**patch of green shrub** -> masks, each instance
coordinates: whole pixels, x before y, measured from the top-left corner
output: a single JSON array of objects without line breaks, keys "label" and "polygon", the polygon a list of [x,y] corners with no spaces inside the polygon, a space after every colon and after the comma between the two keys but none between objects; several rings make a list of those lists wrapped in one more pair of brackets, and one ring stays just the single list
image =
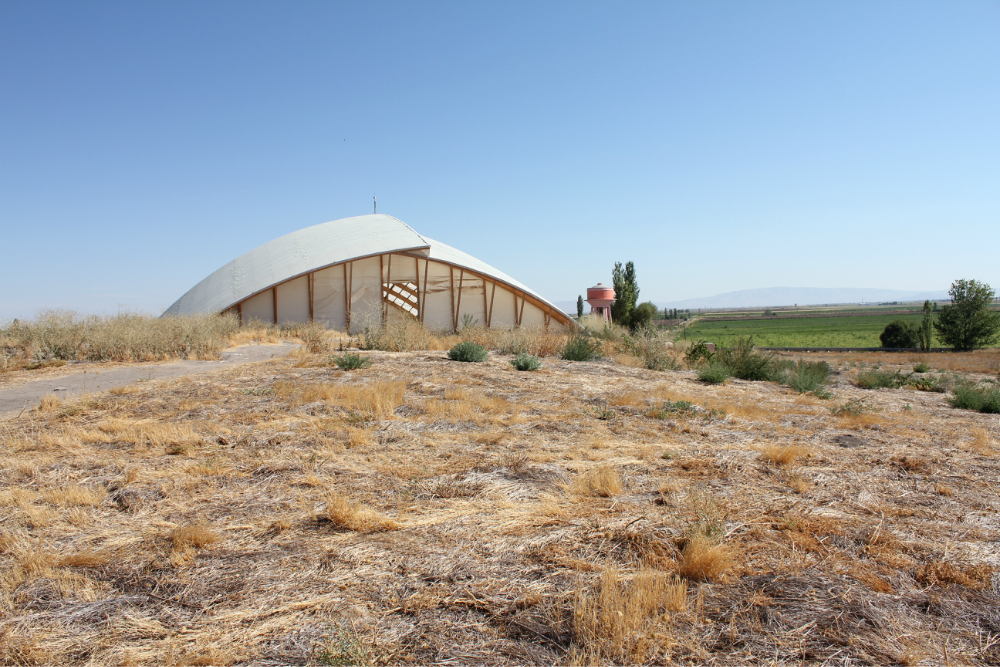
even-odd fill
[{"label": "patch of green shrub", "polygon": [[708,347],[706,341],[702,340],[698,340],[687,349],[684,359],[689,368],[694,368],[705,362],[711,361],[714,354]]},{"label": "patch of green shrub", "polygon": [[457,344],[450,349],[448,353],[449,358],[456,361],[467,362],[483,362],[487,360],[488,354],[485,348],[477,343],[469,342],[463,342]]},{"label": "patch of green shrub", "polygon": [[968,384],[962,384],[955,387],[954,396],[948,401],[953,407],[977,411],[983,413],[996,414],[1000,413],[1000,389],[993,387]]},{"label": "patch of green shrub", "polygon": [[744,338],[738,338],[732,346],[718,348],[713,360],[727,367],[733,377],[744,380],[757,381],[774,380],[776,364],[773,355],[755,351],[752,336]]},{"label": "patch of green shrub", "polygon": [[867,389],[888,388],[898,388],[903,386],[907,382],[907,377],[902,375],[899,371],[892,372],[873,368],[860,372],[856,383],[859,387]]},{"label": "patch of green shrub", "polygon": [[586,333],[579,333],[570,337],[560,352],[560,357],[565,360],[582,362],[599,360],[602,356],[600,342]]},{"label": "patch of green shrub", "polygon": [[346,371],[359,369],[367,367],[371,365],[372,361],[370,357],[364,356],[354,353],[346,353],[342,355],[333,355],[329,358],[329,362]]},{"label": "patch of green shrub", "polygon": [[716,361],[711,361],[703,366],[698,372],[698,377],[701,381],[712,384],[721,384],[732,377],[732,373],[726,365]]},{"label": "patch of green shrub", "polygon": [[913,367],[913,373],[925,373],[930,371],[931,367],[926,364],[927,363],[920,362]]},{"label": "patch of green shrub", "polygon": [[532,371],[540,369],[542,365],[538,358],[524,352],[520,352],[514,359],[509,362],[517,371]]},{"label": "patch of green shrub", "polygon": [[775,380],[791,388],[800,393],[812,392],[822,398],[828,396],[825,387],[832,373],[831,367],[824,361],[811,362],[800,360],[796,362],[778,362],[775,367]]}]

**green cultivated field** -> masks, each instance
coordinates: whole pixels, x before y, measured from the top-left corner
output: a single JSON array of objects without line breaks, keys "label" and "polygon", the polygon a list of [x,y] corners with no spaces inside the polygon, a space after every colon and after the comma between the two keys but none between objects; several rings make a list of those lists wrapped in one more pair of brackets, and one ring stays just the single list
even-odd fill
[{"label": "green cultivated field", "polygon": [[[737,321],[700,321],[689,327],[686,336],[688,340],[701,339],[721,345],[727,345],[740,336],[747,337],[752,335],[755,344],[764,347],[798,347],[819,346],[842,347],[880,347],[879,336],[888,323],[896,319],[902,319],[918,325],[922,319],[922,314],[902,315],[815,317]],[[931,346],[942,346],[935,336]]]}]

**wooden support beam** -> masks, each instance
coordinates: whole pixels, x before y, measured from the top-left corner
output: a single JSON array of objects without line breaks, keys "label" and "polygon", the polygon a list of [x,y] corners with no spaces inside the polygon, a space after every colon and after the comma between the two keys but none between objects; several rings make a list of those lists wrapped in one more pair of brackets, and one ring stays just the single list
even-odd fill
[{"label": "wooden support beam", "polygon": [[278,324],[278,314],[277,291],[277,285],[271,288],[272,294],[273,314],[273,318],[274,324]]},{"label": "wooden support beam", "polygon": [[422,322],[422,297],[420,287],[420,282],[419,259],[414,256],[415,264],[415,282],[417,286],[417,308],[418,320]]},{"label": "wooden support beam", "polygon": [[489,329],[488,310],[487,287],[485,278],[482,278],[483,302],[484,309],[483,314],[484,326]]},{"label": "wooden support beam", "polygon": [[487,327],[490,328],[491,326],[492,315],[496,286],[495,281],[492,285],[491,294],[488,312],[487,319]]},{"label": "wooden support beam", "polygon": [[307,276],[308,288],[309,312],[309,319],[311,323],[314,318],[314,286],[315,274],[310,272]]},{"label": "wooden support beam", "polygon": [[239,323],[241,324],[243,323],[242,308],[242,302],[237,303],[237,311]]},{"label": "wooden support beam", "polygon": [[[382,289],[383,295],[387,293],[383,262],[384,255],[379,254],[380,270],[380,279],[382,282]],[[383,300],[380,310],[381,312],[381,325],[384,326],[386,322],[386,307]]]},{"label": "wooden support beam", "polygon": [[449,265],[450,289],[451,318],[453,325],[453,331],[457,332],[457,323],[455,311],[454,282],[454,278],[453,267]]},{"label": "wooden support beam", "polygon": [[522,297],[521,302],[520,311],[517,318],[517,324],[519,328],[522,324],[523,318],[523,312],[526,301],[526,299]]},{"label": "wooden support beam", "polygon": [[422,324],[425,319],[425,312],[429,274],[429,268],[430,260],[426,259],[425,258],[423,291],[421,299],[420,320]]},{"label": "wooden support beam", "polygon": [[458,320],[461,316],[461,311],[460,309],[461,305],[462,289],[464,277],[464,270],[460,270],[459,284],[458,291],[458,298],[456,310],[455,330],[458,331]]},{"label": "wooden support beam", "polygon": [[344,264],[345,304],[345,313],[347,332],[349,336],[351,334],[352,287],[353,285],[353,261]]}]

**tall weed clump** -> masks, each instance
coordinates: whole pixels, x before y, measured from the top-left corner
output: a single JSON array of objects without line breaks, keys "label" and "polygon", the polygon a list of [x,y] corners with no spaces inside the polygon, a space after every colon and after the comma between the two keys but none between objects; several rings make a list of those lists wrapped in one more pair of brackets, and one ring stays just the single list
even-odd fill
[{"label": "tall weed clump", "polygon": [[370,323],[365,326],[360,336],[358,345],[360,349],[398,352],[403,352],[419,350],[440,349],[437,345],[437,338],[420,323],[414,319],[408,318],[383,324],[379,323]]},{"label": "tall weed clump", "polygon": [[560,357],[565,360],[582,362],[598,360],[602,358],[602,347],[600,342],[597,338],[585,331],[581,331],[571,336],[566,342],[560,352]]},{"label": "tall weed clump", "polygon": [[760,353],[755,350],[751,336],[746,338],[739,337],[732,346],[718,348],[712,360],[723,365],[729,369],[733,377],[744,380],[755,381],[770,381],[775,379],[776,366],[774,356],[769,353]]},{"label": "tall weed clump", "polygon": [[828,395],[825,387],[832,374],[832,370],[828,363],[824,361],[811,362],[802,360],[796,362],[786,361],[777,363],[775,369],[776,381],[800,393],[812,392],[822,397]]},{"label": "tall weed clump", "polygon": [[669,347],[666,336],[655,329],[649,327],[640,329],[633,333],[624,335],[619,346],[620,351],[640,359],[647,369],[661,371],[678,369],[680,365]]},{"label": "tall weed clump", "polygon": [[1000,414],[1000,389],[993,385],[976,385],[966,382],[955,387],[953,397],[948,400],[953,407],[992,414]]},{"label": "tall weed clump", "polygon": [[554,356],[563,347],[568,333],[564,327],[556,325],[549,326],[499,327],[489,328],[479,325],[463,328],[458,337],[464,342],[473,342],[503,355],[517,355],[523,353],[539,357]]},{"label": "tall weed clump", "polygon": [[859,387],[867,389],[888,388],[900,388],[905,384],[908,378],[898,371],[892,372],[873,368],[862,371],[859,375],[856,382]]},{"label": "tall weed clump", "polygon": [[124,361],[153,361],[176,357],[198,359],[217,358],[239,328],[239,320],[232,314],[190,315],[162,317],[126,312],[111,316],[101,315],[82,316],[70,311],[48,311],[40,314],[36,319],[25,322],[16,321],[0,329],[0,346],[8,367],[19,361],[27,363],[51,360]]}]

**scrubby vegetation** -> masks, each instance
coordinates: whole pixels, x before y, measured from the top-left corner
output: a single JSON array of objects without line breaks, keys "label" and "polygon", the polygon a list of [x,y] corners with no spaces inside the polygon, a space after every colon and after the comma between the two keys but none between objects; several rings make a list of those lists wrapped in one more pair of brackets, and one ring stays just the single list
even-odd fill
[{"label": "scrubby vegetation", "polygon": [[993,383],[976,385],[971,383],[964,383],[954,388],[954,395],[949,401],[953,407],[987,413],[995,414],[1000,413],[1000,387]]},{"label": "scrubby vegetation", "polygon": [[342,355],[333,355],[329,358],[331,363],[343,370],[355,370],[367,367],[372,364],[371,358],[354,353],[346,353]]},{"label": "scrubby vegetation", "polygon": [[594,361],[602,358],[602,350],[600,342],[595,336],[583,331],[570,336],[560,351],[560,357],[565,360],[581,362]]},{"label": "scrubby vegetation", "polygon": [[[828,403],[762,382],[723,386],[694,382],[694,370],[651,372],[647,357],[681,354],[655,333],[600,326],[587,335],[607,361],[581,365],[554,358],[567,340],[567,331],[489,331],[471,325],[457,335],[431,334],[438,351],[463,342],[523,349],[475,366],[442,362],[445,353],[330,351],[352,340],[326,333],[319,351],[219,371],[211,377],[150,381],[68,401],[47,396],[40,406],[0,420],[0,607],[0,655],[10,664],[603,664],[996,663],[992,511],[998,470],[996,416],[949,408],[946,396],[905,390],[869,392],[850,382],[860,358],[909,369],[919,358],[887,354],[836,360],[837,376],[821,357],[764,356],[773,381],[807,392],[836,380],[838,398]],[[933,381],[954,385],[956,408],[989,404],[996,353],[936,357]],[[746,346],[696,359],[697,371],[727,361],[760,377],[759,352]],[[548,349],[544,373],[512,373],[508,362],[537,349]],[[349,355],[376,360],[372,372],[341,373],[330,364]]]},{"label": "scrubby vegetation", "polygon": [[71,312],[51,311],[42,314],[33,320],[25,322],[14,321],[0,329],[0,353],[7,368],[52,360],[120,361],[156,361],[171,358],[213,359],[217,357],[240,327],[235,317],[215,315],[160,317],[131,313],[122,313],[112,316],[81,316]]},{"label": "scrubby vegetation", "polygon": [[738,338],[731,347],[720,347],[713,353],[703,341],[697,341],[688,350],[685,357],[687,364],[697,369],[699,379],[710,384],[721,384],[730,378],[752,381],[762,381],[773,382],[787,386],[801,393],[810,392],[822,398],[827,398],[831,395],[826,387],[834,370],[824,361],[813,361],[780,359],[772,353],[755,350],[752,338]]},{"label": "scrubby vegetation", "polygon": [[530,371],[539,370],[542,366],[540,360],[536,357],[523,352],[520,352],[510,363],[517,371]]},{"label": "scrubby vegetation", "polygon": [[488,352],[484,347],[476,343],[467,341],[459,343],[452,347],[448,353],[448,357],[454,361],[469,362],[485,362],[488,357]]}]

